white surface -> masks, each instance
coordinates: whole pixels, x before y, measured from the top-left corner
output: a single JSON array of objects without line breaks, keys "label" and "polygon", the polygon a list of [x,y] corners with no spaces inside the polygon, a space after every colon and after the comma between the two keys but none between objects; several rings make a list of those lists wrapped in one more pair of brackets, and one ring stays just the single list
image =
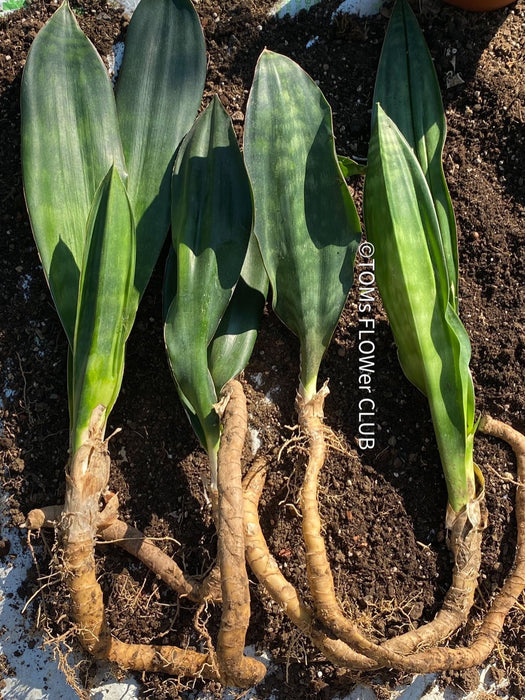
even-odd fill
[{"label": "white surface", "polygon": [[377,14],[380,10],[385,1],[386,0],[345,0],[337,9],[334,14],[335,15],[339,13],[354,14],[362,16],[371,16]]},{"label": "white surface", "polygon": [[[333,15],[340,13],[354,14],[364,16],[370,16],[378,13],[386,0],[344,0]],[[293,17],[298,14],[301,10],[307,10],[323,0],[280,0],[272,7],[271,14],[275,15],[279,18],[283,18],[288,14]]]},{"label": "white surface", "polygon": [[306,43],[306,47],[307,49],[312,47],[319,39],[319,36],[317,35],[311,39]]},{"label": "white surface", "polygon": [[[32,565],[31,555],[27,547],[23,544],[21,531],[6,524],[5,505],[5,498],[0,505],[0,518],[2,522],[2,535],[11,542],[11,549],[0,570],[0,650],[6,657],[13,674],[3,678],[5,684],[0,696],[6,700],[77,700],[78,696],[67,683],[64,675],[58,668],[50,646],[42,647],[42,637],[38,634],[34,634],[30,624],[34,611],[30,606],[25,615],[21,614],[26,601],[18,595],[18,591],[24,582],[28,571]],[[130,700],[138,697],[138,686],[133,679],[119,684],[110,675],[106,666],[102,664],[92,694],[93,700]],[[80,658],[72,655],[72,663],[78,662]]]},{"label": "white surface", "polygon": [[277,15],[277,17],[282,18],[288,14],[293,17],[300,11],[304,9],[308,10],[309,9],[320,2],[322,0],[280,0],[272,7],[271,14]]},{"label": "white surface", "polygon": [[136,8],[139,3],[139,0],[118,0],[119,4],[123,7],[125,11],[131,15]]}]

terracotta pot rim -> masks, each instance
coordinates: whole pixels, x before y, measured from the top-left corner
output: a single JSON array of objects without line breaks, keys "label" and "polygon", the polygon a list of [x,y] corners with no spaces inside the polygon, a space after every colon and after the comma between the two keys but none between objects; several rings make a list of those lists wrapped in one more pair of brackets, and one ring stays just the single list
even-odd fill
[{"label": "terracotta pot rim", "polygon": [[447,4],[455,6],[465,10],[477,12],[482,12],[500,9],[513,3],[516,0],[444,0]]}]

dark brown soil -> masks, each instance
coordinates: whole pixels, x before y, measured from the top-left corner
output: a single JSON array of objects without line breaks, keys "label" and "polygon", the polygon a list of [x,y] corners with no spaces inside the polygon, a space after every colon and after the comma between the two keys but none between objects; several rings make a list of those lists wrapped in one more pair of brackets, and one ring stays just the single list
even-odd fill
[{"label": "dark brown soil", "polygon": [[[461,315],[472,340],[477,407],[525,431],[525,275],[524,271],[525,213],[525,0],[493,13],[470,14],[431,0],[422,0],[417,9],[441,82],[449,128],[444,163],[458,222],[461,278]],[[402,375],[387,322],[377,299],[375,398],[377,406],[375,449],[353,453],[358,425],[357,305],[352,293],[321,371],[332,389],[326,404],[327,421],[351,456],[333,450],[322,478],[322,513],[340,599],[370,633],[388,636],[431,618],[443,598],[451,573],[443,526],[446,494],[426,402]],[[15,523],[33,507],[62,501],[68,434],[66,391],[66,341],[47,290],[25,210],[19,159],[19,96],[21,72],[30,43],[56,5],[37,0],[27,9],[0,19],[0,351],[3,484]],[[177,398],[164,353],[161,329],[161,263],[146,293],[129,344],[123,390],[108,427],[123,429],[111,442],[114,467],[110,486],[119,493],[123,518],[153,536],[167,538],[162,546],[192,574],[203,572],[214,562],[215,538],[200,482],[207,465]],[[373,81],[387,18],[330,17],[340,1],[329,0],[292,20],[268,20],[269,0],[202,0],[196,3],[205,31],[210,61],[205,99],[218,92],[241,136],[244,109],[257,55],[264,46],[295,58],[319,83],[333,108],[338,152],[352,156],[366,157]],[[300,450],[285,452],[278,463],[272,454],[291,434],[298,369],[298,344],[268,309],[245,379],[251,425],[274,462],[260,509],[262,525],[272,551],[290,579],[305,592],[305,567],[296,507],[303,460]],[[124,641],[150,641],[200,647],[202,642],[193,625],[195,609],[163,586],[139,564],[111,546],[100,547],[100,574],[113,630]],[[254,581],[252,620],[248,641],[271,654],[279,669],[257,694],[263,699],[276,687],[280,698],[329,698],[352,689],[358,677],[333,670],[293,628]],[[476,460],[485,472],[490,523],[484,539],[484,558],[475,615],[481,615],[511,566],[515,542],[513,512],[514,486],[502,477],[513,471],[513,458],[506,447],[480,435],[476,442]],[[510,615],[500,645],[489,661],[510,680],[510,698],[525,697],[525,609],[522,602]],[[126,20],[100,0],[77,4],[79,22],[104,57],[125,30]],[[64,592],[58,587],[46,594],[47,628],[56,637],[69,628],[61,616]],[[160,699],[180,697],[183,685],[150,674],[143,678],[144,695]],[[441,683],[465,689],[477,686],[477,673],[444,675]],[[381,693],[403,678],[384,671]],[[214,636],[220,611],[209,610],[208,628]],[[453,640],[464,644],[472,630],[470,625]],[[447,89],[447,79],[457,74],[463,81]],[[198,681],[196,687],[218,693],[218,688]],[[361,182],[351,183],[360,204]],[[27,596],[37,588],[35,580],[27,581]],[[51,548],[52,536],[47,532],[44,543]]]}]

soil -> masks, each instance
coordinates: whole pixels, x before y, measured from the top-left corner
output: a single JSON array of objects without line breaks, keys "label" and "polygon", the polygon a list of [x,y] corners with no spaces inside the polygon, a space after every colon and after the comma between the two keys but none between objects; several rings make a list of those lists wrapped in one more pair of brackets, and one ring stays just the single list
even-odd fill
[{"label": "soil", "polygon": [[[422,0],[415,9],[431,51],[441,84],[449,131],[443,162],[458,222],[462,316],[473,345],[472,365],[478,408],[525,431],[525,259],[525,193],[523,165],[525,150],[525,0],[491,13],[470,14],[434,0]],[[371,634],[390,636],[431,618],[443,599],[452,572],[443,527],[446,495],[426,400],[404,379],[380,299],[376,298],[375,448],[357,450],[358,412],[357,304],[353,291],[320,372],[331,381],[325,416],[345,450],[332,451],[322,477],[321,508],[340,601]],[[13,521],[18,524],[32,507],[62,502],[68,438],[66,341],[44,280],[24,205],[19,150],[19,97],[21,73],[31,41],[57,5],[36,0],[27,8],[0,19],[0,361],[3,396],[0,404],[2,477]],[[119,493],[122,517],[160,542],[191,575],[205,572],[214,562],[216,540],[201,481],[207,464],[179,403],[165,357],[161,329],[161,262],[153,275],[129,342],[123,388],[108,429],[123,428],[110,442],[113,461],[111,488]],[[389,9],[374,18],[339,16],[329,21],[340,0],[327,0],[309,11],[278,22],[268,17],[271,0],[196,1],[206,37],[209,61],[205,103],[217,92],[242,137],[243,114],[257,56],[264,46],[294,58],[319,84],[333,108],[337,151],[350,156],[366,158],[373,82]],[[300,450],[285,450],[278,461],[274,453],[292,433],[299,344],[267,308],[256,347],[243,379],[249,405],[250,425],[273,464],[260,507],[261,523],[272,551],[289,579],[307,596],[297,503],[304,457]],[[124,641],[169,643],[202,647],[203,640],[194,627],[195,607],[175,595],[141,565],[109,544],[98,549],[100,576],[113,632]],[[252,619],[247,641],[270,654],[278,669],[257,691],[263,699],[276,687],[280,698],[329,698],[352,689],[359,677],[333,669],[293,627],[253,580]],[[485,474],[490,521],[484,537],[483,564],[473,621],[451,641],[464,644],[511,565],[515,544],[513,456],[506,446],[481,435],[476,439],[475,457]],[[525,697],[525,610],[522,599],[508,618],[500,644],[490,659],[495,674],[509,677],[508,697]],[[99,0],[74,4],[80,24],[104,57],[125,33],[127,21],[121,12]],[[41,595],[41,616],[47,634],[57,637],[68,632],[63,590],[58,582]],[[148,673],[141,677],[144,697],[180,698],[185,683]],[[478,672],[442,675],[441,684],[467,690],[478,685]],[[43,531],[38,541],[45,546],[38,560],[41,576],[47,573],[54,536]],[[403,679],[400,674],[382,672],[379,695]],[[207,626],[214,637],[220,610],[209,608]],[[87,661],[81,668],[81,682],[89,686],[93,663]],[[25,586],[27,598],[38,588],[36,569]],[[217,694],[218,686],[198,680],[190,686]],[[360,207],[362,182],[354,180],[349,184]],[[3,546],[0,558],[11,556]]]}]

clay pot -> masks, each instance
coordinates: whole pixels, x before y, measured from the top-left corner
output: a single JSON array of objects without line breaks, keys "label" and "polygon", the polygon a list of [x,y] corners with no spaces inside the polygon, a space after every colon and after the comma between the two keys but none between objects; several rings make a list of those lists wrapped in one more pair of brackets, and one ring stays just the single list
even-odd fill
[{"label": "clay pot", "polygon": [[514,0],[444,0],[449,4],[466,10],[479,12],[488,11],[501,8],[514,2]]}]

